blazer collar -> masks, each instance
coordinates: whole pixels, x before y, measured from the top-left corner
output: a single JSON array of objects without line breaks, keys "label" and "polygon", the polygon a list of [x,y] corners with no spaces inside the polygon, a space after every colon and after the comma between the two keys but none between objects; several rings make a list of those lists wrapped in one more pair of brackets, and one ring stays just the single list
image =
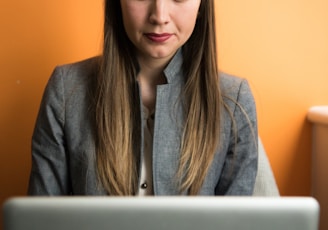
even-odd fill
[{"label": "blazer collar", "polygon": [[183,81],[182,66],[183,60],[182,49],[180,48],[173,57],[167,66],[164,70],[164,73],[167,79],[168,84],[177,83]]}]

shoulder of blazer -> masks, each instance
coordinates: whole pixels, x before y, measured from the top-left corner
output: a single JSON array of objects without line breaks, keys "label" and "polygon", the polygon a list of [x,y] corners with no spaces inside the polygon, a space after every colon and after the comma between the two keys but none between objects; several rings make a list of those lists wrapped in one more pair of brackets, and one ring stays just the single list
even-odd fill
[{"label": "shoulder of blazer", "polygon": [[220,87],[222,91],[223,94],[231,95],[229,94],[236,92],[237,89],[237,92],[239,88],[243,81],[247,81],[247,80],[236,76],[221,72],[219,74],[220,83]]},{"label": "shoulder of blazer", "polygon": [[99,57],[91,57],[93,58],[86,59],[78,62],[62,65],[57,66],[54,71],[48,84],[63,88],[64,97],[67,99],[73,96],[79,96],[91,93],[95,90],[93,90],[97,73],[99,69]]},{"label": "shoulder of blazer", "polygon": [[236,107],[241,107],[243,111],[247,113],[250,117],[254,117],[255,120],[256,114],[255,101],[251,90],[248,83],[247,79],[242,78],[231,75],[224,73],[220,73],[220,85],[222,96],[224,103],[232,110],[230,111],[234,111],[234,107],[235,109],[237,104],[238,106]]},{"label": "shoulder of blazer", "polygon": [[73,63],[57,66],[55,71],[60,71],[64,76],[68,78],[69,79],[64,79],[64,81],[66,80],[73,81],[77,81],[81,80],[85,77],[89,77],[92,75],[96,75],[99,69],[99,62],[100,58],[101,57],[98,56],[90,58],[84,60]]}]

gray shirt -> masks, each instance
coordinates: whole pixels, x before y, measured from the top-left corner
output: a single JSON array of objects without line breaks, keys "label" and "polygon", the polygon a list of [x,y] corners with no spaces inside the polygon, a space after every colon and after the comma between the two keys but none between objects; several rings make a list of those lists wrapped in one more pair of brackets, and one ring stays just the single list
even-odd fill
[{"label": "gray shirt", "polygon": [[[97,180],[95,160],[95,145],[93,135],[92,119],[93,115],[90,106],[91,101],[89,89],[90,83],[96,72],[95,59],[93,58],[81,62],[57,67],[53,73],[48,83],[43,96],[32,140],[32,166],[29,184],[28,194],[33,195],[107,195]],[[199,195],[252,195],[257,169],[257,122],[255,104],[247,80],[220,73],[220,85],[227,108],[222,108],[220,143]],[[152,181],[154,195],[179,195],[179,190],[175,182],[175,174],[177,170],[180,153],[179,147],[183,118],[182,109],[179,105],[179,100],[184,83],[181,66],[183,60],[181,51],[177,53],[164,71],[168,83],[157,87],[152,157]],[[144,151],[144,136],[142,131],[140,151],[142,155]],[[236,131],[232,130],[235,125]]]}]

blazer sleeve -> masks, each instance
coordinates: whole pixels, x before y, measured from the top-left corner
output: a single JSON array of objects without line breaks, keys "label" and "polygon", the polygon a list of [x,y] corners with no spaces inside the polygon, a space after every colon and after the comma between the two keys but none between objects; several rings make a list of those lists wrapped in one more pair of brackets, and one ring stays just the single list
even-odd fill
[{"label": "blazer sleeve", "polygon": [[230,141],[221,176],[216,187],[215,195],[252,195],[254,187],[257,172],[258,154],[258,140],[257,119],[255,102],[247,81],[248,80],[242,79],[236,91],[237,92],[236,96],[230,97],[226,100],[230,101],[227,109],[229,110],[228,114],[232,121],[231,130]]},{"label": "blazer sleeve", "polygon": [[65,122],[65,102],[63,78],[61,68],[56,68],[48,82],[43,95],[32,139],[32,165],[29,182],[28,191],[28,195],[68,195],[70,192],[67,154],[65,150],[64,128]]}]

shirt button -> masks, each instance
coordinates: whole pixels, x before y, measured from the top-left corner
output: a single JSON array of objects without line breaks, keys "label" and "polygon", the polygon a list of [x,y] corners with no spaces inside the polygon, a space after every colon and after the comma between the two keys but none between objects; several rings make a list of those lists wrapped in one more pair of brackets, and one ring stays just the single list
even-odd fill
[{"label": "shirt button", "polygon": [[141,188],[144,189],[146,189],[148,186],[146,182],[142,184],[141,183]]}]

